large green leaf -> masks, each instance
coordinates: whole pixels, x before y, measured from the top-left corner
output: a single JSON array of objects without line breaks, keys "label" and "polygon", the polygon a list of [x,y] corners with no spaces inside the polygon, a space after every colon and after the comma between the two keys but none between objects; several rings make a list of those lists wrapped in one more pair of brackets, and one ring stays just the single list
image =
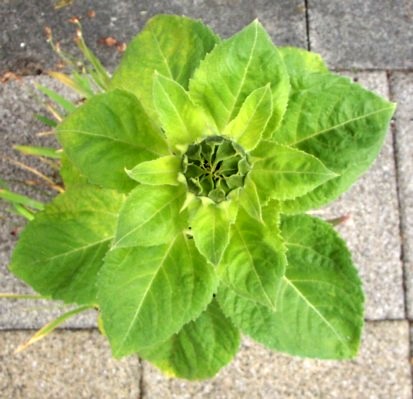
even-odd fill
[{"label": "large green leaf", "polygon": [[331,178],[335,177],[335,173],[326,168],[320,160],[309,154],[299,150],[283,145],[278,145],[273,142],[263,140],[253,153],[253,168],[250,174],[252,179],[257,187],[258,192],[263,199],[271,198],[280,200],[291,199],[305,194]]},{"label": "large green leaf", "polygon": [[289,101],[288,108],[281,127],[274,136],[275,141],[292,146],[313,155],[322,161],[326,167],[340,175],[322,185],[311,193],[284,204],[284,211],[294,212],[307,210],[324,204],[336,198],[347,189],[372,163],[381,148],[395,105],[353,83],[349,79],[331,74],[319,74],[303,75],[299,82],[299,89],[294,91]]},{"label": "large green leaf", "polygon": [[363,295],[359,278],[351,260],[351,256],[343,242],[328,223],[309,216],[302,215],[283,218],[281,229],[287,248],[288,267],[279,291],[275,311],[238,295],[232,290],[223,286],[219,292],[218,299],[224,311],[243,332],[270,348],[299,356],[332,359],[342,359],[354,357],[358,351],[363,320]]},{"label": "large green leaf", "polygon": [[128,191],[137,184],[126,175],[125,168],[129,169],[141,162],[153,159],[168,154],[168,149],[160,130],[156,128],[146,114],[136,97],[129,93],[120,90],[116,90],[92,98],[65,119],[63,123],[58,127],[57,134],[67,156],[91,182],[107,188],[112,188],[122,191]]},{"label": "large green leaf", "polygon": [[119,248],[109,252],[99,276],[98,287],[98,298],[103,320],[103,325],[111,344],[114,356],[119,357],[141,350],[148,346],[160,343],[179,331],[183,325],[199,316],[212,299],[216,286],[215,270],[203,258],[196,249],[192,240],[188,240],[183,234],[179,234],[168,244],[150,247]]},{"label": "large green leaf", "polygon": [[154,105],[158,115],[161,124],[168,138],[168,142],[173,146],[180,145],[187,145],[191,144],[204,135],[217,133],[213,121],[209,118],[201,108],[193,103],[188,94],[182,86],[173,80],[158,74],[156,74],[154,79],[153,96]]},{"label": "large green leaf", "polygon": [[114,245],[116,247],[151,246],[167,243],[181,231],[186,227],[186,213],[180,211],[184,203],[186,195],[186,191],[184,185],[174,186],[167,185],[161,186],[140,185],[133,190],[128,196],[120,211]]},{"label": "large green leaf", "polygon": [[219,44],[215,48],[200,65],[190,83],[190,94],[194,101],[202,105],[204,109],[208,110],[215,120],[219,130],[223,131],[226,126],[238,113],[244,101],[255,90],[270,83],[273,100],[273,115],[267,127],[267,136],[279,125],[287,105],[289,89],[289,81],[287,72],[281,56],[265,30],[259,22],[255,20],[240,32]]},{"label": "large green leaf", "polygon": [[288,72],[292,89],[290,95],[296,90],[300,90],[300,81],[303,76],[314,73],[328,73],[329,71],[322,58],[319,54],[299,48],[291,47],[281,47],[279,50],[282,56]]},{"label": "large green leaf", "polygon": [[190,222],[191,231],[196,245],[201,254],[205,256],[211,263],[215,265],[219,263],[223,253],[229,241],[229,237],[231,218],[230,212],[224,203],[216,204],[211,201],[199,204],[198,208],[191,217]]},{"label": "large green leaf", "polygon": [[268,226],[250,217],[244,210],[239,210],[236,222],[232,227],[231,238],[218,268],[220,278],[224,281],[226,285],[239,295],[275,310],[277,295],[285,270],[286,260],[285,251],[278,233]]},{"label": "large green leaf", "polygon": [[213,300],[205,311],[195,320],[187,324],[176,334],[163,343],[146,348],[138,353],[141,357],[153,363],[168,375],[191,380],[211,378],[234,357],[238,349],[240,340],[239,332],[222,312],[217,302]]},{"label": "large green leaf", "polygon": [[200,62],[219,40],[217,36],[207,27],[200,22],[185,17],[170,15],[158,15],[149,20],[140,34],[130,42],[119,66],[114,74],[109,89],[120,88],[131,91],[138,97],[151,116],[155,115],[152,98],[152,92],[154,72],[157,71],[163,75],[175,80],[187,89],[189,80]]},{"label": "large green leaf", "polygon": [[42,295],[72,303],[85,304],[96,304],[96,276],[103,263],[103,258],[108,250],[115,232],[117,216],[124,197],[115,191],[99,188],[95,186],[78,186],[56,197],[51,204],[47,205],[44,211],[37,214],[34,220],[29,223],[23,232],[13,253],[10,268],[15,275],[29,284]]},{"label": "large green leaf", "polygon": [[241,145],[245,150],[250,151],[254,149],[260,141],[269,119],[271,117],[273,108],[271,91],[269,85],[254,90],[245,100],[238,114],[227,126],[223,134],[233,139]]}]

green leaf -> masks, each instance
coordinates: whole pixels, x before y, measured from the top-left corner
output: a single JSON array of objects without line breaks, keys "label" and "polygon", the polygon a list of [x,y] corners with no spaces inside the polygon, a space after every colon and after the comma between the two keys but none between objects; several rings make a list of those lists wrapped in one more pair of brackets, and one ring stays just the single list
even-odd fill
[{"label": "green leaf", "polygon": [[128,196],[120,212],[119,217],[114,247],[149,246],[163,244],[169,242],[180,232],[187,227],[186,214],[185,212],[180,213],[186,197],[186,191],[183,185],[177,187],[165,185],[166,186],[158,186],[140,185],[133,190]]},{"label": "green leaf", "polygon": [[65,110],[68,114],[69,113],[73,112],[76,108],[76,107],[73,102],[70,101],[66,99],[53,90],[41,85],[36,85],[36,88]]},{"label": "green leaf", "polygon": [[351,256],[344,243],[329,224],[306,215],[285,217],[282,221],[281,230],[287,249],[288,264],[285,277],[279,290],[275,311],[237,295],[234,291],[223,286],[218,295],[219,302],[225,312],[242,331],[254,339],[272,349],[304,357],[328,359],[344,359],[354,357],[358,351],[363,320],[363,295],[359,278],[351,260]]},{"label": "green leaf", "polygon": [[328,69],[324,61],[320,55],[300,48],[290,47],[281,47],[279,50],[282,56],[288,72],[293,92],[300,89],[299,81],[303,76],[314,73],[329,73]]},{"label": "green leaf", "polygon": [[257,193],[257,188],[254,182],[248,174],[245,180],[244,187],[241,191],[240,189],[238,200],[241,207],[252,217],[256,219],[261,222],[262,220],[262,213],[261,204],[258,192]]},{"label": "green leaf", "polygon": [[178,174],[181,168],[181,161],[178,157],[170,155],[171,156],[165,156],[152,161],[143,162],[139,164],[131,170],[126,171],[130,178],[131,178],[142,184],[155,185],[162,185],[166,184],[171,185],[178,185]]},{"label": "green leaf", "polygon": [[395,105],[353,83],[349,79],[331,74],[314,74],[303,76],[299,82],[300,90],[295,91],[289,101],[288,109],[281,127],[273,138],[278,142],[294,147],[313,155],[323,162],[326,167],[339,175],[324,184],[309,194],[283,204],[284,212],[299,212],[323,205],[336,198],[348,188],[372,163],[381,148],[391,118],[395,109]]},{"label": "green leaf", "polygon": [[44,211],[37,214],[35,219],[29,223],[21,235],[12,256],[10,270],[18,277],[29,284],[42,295],[72,303],[85,304],[96,304],[96,275],[103,263],[103,257],[108,250],[115,231],[118,212],[124,199],[123,195],[111,190],[100,189],[94,186],[82,186],[61,194],[45,207]]},{"label": "green leaf", "polygon": [[256,147],[260,141],[263,133],[272,114],[273,109],[272,102],[272,98],[270,86],[266,84],[266,86],[255,90],[248,96],[242,105],[238,114],[227,126],[224,131],[224,134],[240,144],[245,150],[250,151]]},{"label": "green leaf", "polygon": [[59,172],[62,178],[64,185],[65,189],[71,188],[72,186],[88,184],[88,180],[73,163],[68,158],[64,151],[61,155],[61,167]]},{"label": "green leaf", "polygon": [[58,150],[54,148],[45,147],[31,146],[16,145],[12,147],[23,154],[28,155],[43,157],[55,159],[60,159],[62,153]]},{"label": "green leaf", "polygon": [[162,342],[180,330],[184,324],[198,317],[212,299],[216,286],[216,279],[214,270],[197,251],[192,240],[188,240],[182,233],[167,244],[159,246],[145,247],[121,248],[110,251],[105,260],[105,264],[99,276],[99,291],[98,296],[105,331],[110,341],[114,356],[119,357],[139,351],[148,346]]},{"label": "green leaf", "polygon": [[155,73],[153,92],[154,105],[158,115],[161,124],[164,129],[169,142],[172,146],[181,145],[187,145],[192,143],[210,131],[215,132],[216,128],[213,127],[213,123],[205,114],[202,109],[194,104],[183,87],[176,82],[161,75]]},{"label": "green leaf", "polygon": [[273,114],[264,135],[266,137],[279,125],[287,105],[289,89],[289,78],[281,56],[265,30],[256,19],[240,32],[219,44],[215,48],[200,65],[190,83],[190,96],[207,110],[215,120],[219,130],[223,131],[226,126],[238,113],[246,98],[256,89],[270,84],[273,100]]},{"label": "green leaf", "polygon": [[313,190],[319,185],[336,176],[333,172],[326,168],[320,160],[311,155],[293,148],[283,145],[279,145],[269,141],[262,141],[253,154],[253,168],[250,174],[252,179],[256,185],[259,193],[264,199],[270,198],[281,200],[292,199],[298,196],[303,195]]},{"label": "green leaf", "polygon": [[150,361],[168,375],[193,380],[211,378],[223,367],[230,362],[235,355],[239,347],[240,339],[239,332],[222,312],[217,302],[213,300],[205,311],[195,320],[188,323],[176,334],[163,343],[146,348],[139,352],[140,357]]},{"label": "green leaf", "polygon": [[156,115],[153,105],[152,92],[154,72],[157,71],[161,74],[175,80],[187,89],[189,80],[200,62],[219,40],[217,36],[207,27],[200,22],[184,17],[169,15],[158,15],[149,20],[140,34],[130,42],[119,66],[114,74],[109,89],[120,88],[131,91],[138,97],[151,117]]},{"label": "green leaf", "polygon": [[268,226],[250,217],[244,210],[239,210],[237,219],[232,228],[231,237],[218,268],[219,275],[226,285],[239,295],[253,302],[275,309],[277,295],[285,270],[286,263],[285,250],[278,232],[271,229],[272,223]]},{"label": "green leaf", "polygon": [[190,224],[193,237],[196,245],[200,253],[210,262],[215,265],[219,263],[226,247],[228,245],[231,219],[230,213],[224,202],[218,205],[209,200],[204,203],[201,203],[192,217],[191,215]]},{"label": "green leaf", "polygon": [[57,129],[58,137],[68,157],[92,183],[108,188],[112,188],[122,191],[127,191],[136,186],[136,182],[130,179],[125,172],[125,168],[129,169],[141,162],[151,160],[168,154],[167,144],[159,131],[153,124],[134,95],[120,90],[116,90],[92,98],[65,119]]}]

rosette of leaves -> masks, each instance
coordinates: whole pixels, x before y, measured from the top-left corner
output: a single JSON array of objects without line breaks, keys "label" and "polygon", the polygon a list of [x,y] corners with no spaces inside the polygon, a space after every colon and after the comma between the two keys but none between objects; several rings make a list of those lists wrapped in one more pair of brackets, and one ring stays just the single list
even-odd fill
[{"label": "rosette of leaves", "polygon": [[62,173],[66,189],[29,223],[14,251],[10,269],[45,297],[98,308],[102,330],[110,342],[115,358],[137,353],[168,374],[189,379],[210,378],[237,353],[241,332],[274,350],[311,358],[348,359],[357,354],[363,322],[363,291],[349,251],[329,223],[303,213],[338,198],[372,163],[379,152],[395,105],[328,70],[319,55],[295,48],[277,48],[257,20],[224,41],[200,22],[183,17],[162,15],[152,18],[129,46],[106,91],[89,99],[62,122],[57,131],[64,153]]}]

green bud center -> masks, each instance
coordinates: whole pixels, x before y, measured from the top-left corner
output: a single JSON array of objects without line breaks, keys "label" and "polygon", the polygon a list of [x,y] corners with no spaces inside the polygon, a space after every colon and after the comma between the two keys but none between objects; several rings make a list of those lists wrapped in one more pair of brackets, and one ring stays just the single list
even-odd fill
[{"label": "green bud center", "polygon": [[235,189],[243,187],[245,178],[251,167],[249,163],[247,155],[241,146],[230,140],[220,136],[211,136],[198,143],[190,145],[187,150],[182,159],[182,170],[187,182],[189,191],[199,196],[204,196],[209,198],[218,203],[227,199],[228,194]]}]

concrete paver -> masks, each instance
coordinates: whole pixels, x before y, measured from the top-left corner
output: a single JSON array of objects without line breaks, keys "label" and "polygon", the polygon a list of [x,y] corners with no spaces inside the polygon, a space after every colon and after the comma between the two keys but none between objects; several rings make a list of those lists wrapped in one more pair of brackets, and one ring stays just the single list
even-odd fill
[{"label": "concrete paver", "polygon": [[386,1],[366,0],[362,1],[356,0],[309,0],[309,21],[311,49],[322,54],[330,67],[345,69],[355,68],[362,69],[401,69],[413,67],[413,3],[409,0],[400,0]]},{"label": "concrete paver", "polygon": [[272,352],[246,339],[241,350],[232,364],[228,366],[213,380],[202,382],[188,382],[166,378],[150,364],[144,362],[143,379],[143,387],[144,397],[154,399],[194,399],[213,398],[217,399],[294,398],[306,399],[315,398],[359,399],[364,398],[387,399],[391,398],[406,399],[411,398],[411,391],[408,334],[409,325],[406,321],[395,321],[391,322],[367,322],[360,354],[355,360],[342,362],[301,359]]},{"label": "concrete paver", "polygon": [[[105,66],[112,70],[119,63],[120,55],[114,46],[110,48],[99,43],[103,38],[111,36],[120,42],[127,42],[142,29],[143,25],[151,16],[161,13],[170,13],[198,18],[211,25],[217,32],[225,37],[238,31],[254,19],[258,17],[279,45],[287,45],[306,46],[305,4],[304,0],[284,0],[273,2],[266,0],[199,0],[195,1],[165,0],[160,1],[142,0],[138,2],[102,0],[74,1],[73,5],[54,11],[51,0],[38,0],[34,2],[28,2],[24,0],[7,0],[0,3],[0,17],[2,21],[2,35],[0,35],[0,74],[6,70],[10,70],[24,74],[34,75],[54,66],[58,58],[51,56],[50,48],[42,33],[44,26],[50,26],[54,33],[55,38],[61,42],[62,48],[74,49],[73,38],[75,27],[67,22],[71,16],[81,17],[86,41],[102,60]],[[95,10],[96,15],[93,19],[87,16],[90,9]]]},{"label": "concrete paver", "polygon": [[413,177],[413,148],[412,144],[413,126],[413,73],[394,73],[391,80],[394,99],[398,104],[396,115],[396,146],[398,162],[399,188],[402,222],[403,254],[406,281],[408,317],[413,321]]},{"label": "concrete paver", "polygon": [[68,399],[93,398],[105,399],[122,398],[138,398],[140,393],[139,386],[141,365],[138,357],[130,357],[120,361],[112,359],[108,343],[95,329],[91,331],[62,331],[56,332],[21,353],[14,353],[15,349],[32,335],[34,331],[16,331],[0,332],[0,397],[18,399],[51,399],[64,398]]}]

